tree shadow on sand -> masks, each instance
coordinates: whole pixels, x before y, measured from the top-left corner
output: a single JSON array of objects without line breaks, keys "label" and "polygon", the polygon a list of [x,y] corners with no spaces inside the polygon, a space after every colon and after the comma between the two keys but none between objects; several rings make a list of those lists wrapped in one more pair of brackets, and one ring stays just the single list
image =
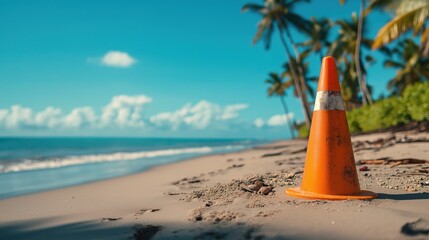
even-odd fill
[{"label": "tree shadow on sand", "polygon": [[380,193],[378,197],[378,199],[383,199],[402,200],[416,200],[425,199],[429,199],[429,193],[416,193],[398,194],[388,194]]},{"label": "tree shadow on sand", "polygon": [[171,223],[160,226],[130,223],[122,223],[118,221],[108,223],[97,221],[86,221],[63,224],[55,224],[55,219],[49,218],[47,219],[41,219],[26,221],[13,222],[0,225],[0,239],[39,240],[62,239],[60,240],[77,239],[130,239],[143,240],[155,238],[158,239],[191,239],[195,240],[204,239],[265,239],[269,240],[274,239],[290,239],[291,236],[265,236],[258,232],[258,227],[239,223],[215,224],[199,224],[191,223],[183,225],[177,229],[177,223]]},{"label": "tree shadow on sand", "polygon": [[[0,225],[0,239],[59,239],[63,240],[72,239],[123,239],[132,236],[132,231],[130,226],[113,226],[109,224],[101,224],[94,221],[84,221],[57,225],[51,223],[55,223],[55,219],[40,219],[36,220],[15,222]],[[45,224],[50,222],[49,227],[39,227]]]}]

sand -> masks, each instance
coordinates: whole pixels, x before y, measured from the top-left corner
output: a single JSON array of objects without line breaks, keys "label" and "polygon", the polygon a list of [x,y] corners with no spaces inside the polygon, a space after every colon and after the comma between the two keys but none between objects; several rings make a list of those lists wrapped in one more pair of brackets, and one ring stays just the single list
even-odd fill
[{"label": "sand", "polygon": [[369,201],[354,200],[338,201],[304,200],[284,195],[284,188],[300,185],[305,157],[306,140],[298,140],[277,142],[241,152],[207,156],[158,167],[139,174],[67,188],[0,200],[0,239],[287,239],[429,239],[429,164],[418,160],[429,160],[429,132],[408,131],[397,133],[381,133],[352,137],[361,188],[379,193],[379,198]]}]

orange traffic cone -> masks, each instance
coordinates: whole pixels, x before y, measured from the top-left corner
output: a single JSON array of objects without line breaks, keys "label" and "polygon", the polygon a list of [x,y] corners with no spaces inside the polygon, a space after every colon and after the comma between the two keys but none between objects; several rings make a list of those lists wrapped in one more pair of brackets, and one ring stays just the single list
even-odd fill
[{"label": "orange traffic cone", "polygon": [[292,188],[286,189],[286,194],[292,196],[301,198],[314,199],[339,200],[346,199],[371,199],[377,197],[377,194],[369,191],[364,191],[360,189],[359,183],[351,141],[339,83],[335,61],[333,57],[325,57],[322,62],[322,66],[314,109],[313,118],[310,133],[302,183],[300,188]]}]

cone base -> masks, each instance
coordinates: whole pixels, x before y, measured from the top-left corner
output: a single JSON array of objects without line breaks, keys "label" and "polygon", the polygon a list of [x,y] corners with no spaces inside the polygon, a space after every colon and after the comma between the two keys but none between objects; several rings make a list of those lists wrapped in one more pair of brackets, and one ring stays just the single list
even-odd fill
[{"label": "cone base", "polygon": [[301,198],[310,199],[332,200],[366,200],[373,199],[379,196],[377,195],[379,194],[370,191],[362,190],[357,194],[353,195],[336,195],[322,194],[311,192],[301,190],[301,188],[297,187],[299,188],[291,188],[285,189],[285,193],[290,196]]}]

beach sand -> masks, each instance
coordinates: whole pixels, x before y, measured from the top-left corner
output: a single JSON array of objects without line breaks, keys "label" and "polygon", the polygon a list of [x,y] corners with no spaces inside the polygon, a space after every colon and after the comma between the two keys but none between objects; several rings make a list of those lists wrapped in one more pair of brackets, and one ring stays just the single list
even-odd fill
[{"label": "beach sand", "polygon": [[[247,239],[429,239],[429,165],[415,160],[429,160],[429,132],[408,131],[397,133],[380,133],[352,137],[361,188],[379,193],[379,198],[369,201],[315,201],[292,198],[284,194],[285,187],[300,186],[306,151],[306,140],[298,140],[277,142],[241,152],[207,156],[158,167],[139,174],[67,188],[0,200],[0,239],[150,239]],[[365,160],[377,160],[366,164],[358,164]],[[259,185],[265,186],[257,192]]]}]

